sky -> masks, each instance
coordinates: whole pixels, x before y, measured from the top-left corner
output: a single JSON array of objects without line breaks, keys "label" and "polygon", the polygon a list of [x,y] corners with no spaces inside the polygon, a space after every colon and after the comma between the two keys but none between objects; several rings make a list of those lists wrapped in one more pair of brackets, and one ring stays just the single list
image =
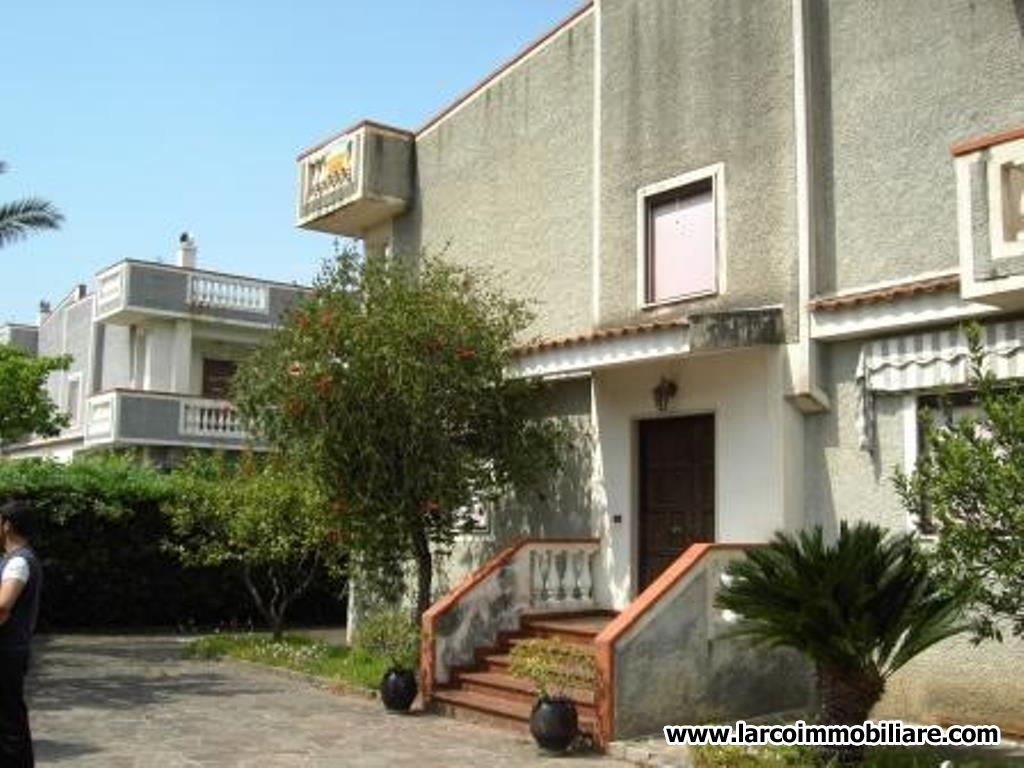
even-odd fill
[{"label": "sky", "polygon": [[56,302],[78,283],[92,284],[96,271],[125,257],[173,262],[179,233],[188,230],[197,241],[199,267],[286,281],[308,282],[332,247],[331,235],[298,230],[294,225],[297,175],[295,156],[300,150],[365,117],[413,130],[580,5],[582,0],[247,0],[121,0],[38,0],[4,5],[0,30],[0,63],[7,74],[0,111],[0,157],[9,168],[0,178],[0,201],[35,195],[51,200],[67,218],[60,232],[41,232],[0,251],[0,322],[34,322],[40,299]]}]

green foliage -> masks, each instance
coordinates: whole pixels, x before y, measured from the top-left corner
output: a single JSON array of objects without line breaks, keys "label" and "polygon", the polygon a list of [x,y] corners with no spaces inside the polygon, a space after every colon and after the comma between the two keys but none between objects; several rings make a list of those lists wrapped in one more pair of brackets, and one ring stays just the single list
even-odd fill
[{"label": "green foliage", "polygon": [[551,698],[564,697],[571,689],[592,690],[596,679],[596,669],[592,647],[569,642],[556,638],[532,638],[515,643],[510,653],[510,671],[513,676],[532,681],[536,687],[541,698]]},{"label": "green foliage", "polygon": [[233,658],[297,671],[367,690],[375,690],[389,665],[388,659],[370,654],[363,650],[328,644],[301,637],[287,635],[276,641],[265,635],[250,634],[215,634],[196,639],[186,646],[185,657],[205,659]]},{"label": "green foliage", "polygon": [[[33,197],[0,204],[0,248],[25,237],[32,231],[43,229],[58,229],[63,220],[63,216],[51,202]],[[6,165],[0,161],[0,175],[6,171]]]},{"label": "green foliage", "polygon": [[791,766],[795,768],[804,768],[808,766],[824,766],[832,764],[822,760],[814,749],[806,747],[753,747],[725,745],[695,745],[690,747],[694,768],[786,768]]},{"label": "green foliage", "polygon": [[878,526],[862,523],[851,526],[843,522],[837,540],[827,544],[819,527],[793,536],[779,532],[768,546],[748,550],[745,557],[729,565],[730,582],[716,596],[716,605],[742,617],[734,633],[770,647],[789,647],[802,653],[816,664],[822,696],[823,723],[861,723],[883,692],[886,680],[918,653],[963,629],[959,621],[962,600],[944,591],[931,572],[911,535],[888,535]]},{"label": "green foliage", "polygon": [[308,588],[321,566],[338,569],[341,554],[337,534],[337,516],[307,471],[279,456],[261,457],[246,455],[235,461],[221,454],[194,454],[172,476],[174,492],[166,505],[173,533],[172,548],[186,564],[197,566],[236,566],[256,606],[278,637],[289,605]]},{"label": "green foliage", "polygon": [[50,399],[44,387],[51,372],[67,369],[71,361],[70,357],[35,357],[11,345],[0,344],[0,392],[4,393],[0,401],[0,445],[36,434],[46,437],[58,434],[61,428],[67,426],[68,420]]},{"label": "green foliage", "polygon": [[906,507],[918,517],[926,531],[939,533],[931,558],[937,574],[952,587],[967,592],[974,610],[972,616],[975,639],[1001,638],[1000,622],[1008,622],[1013,634],[1024,638],[1024,385],[999,382],[985,368],[985,354],[978,325],[967,328],[972,361],[970,383],[976,390],[983,416],[937,421],[934,413],[925,412],[922,419],[923,449],[914,472],[908,477],[897,470],[896,485]]},{"label": "green foliage", "polygon": [[[127,455],[82,456],[67,464],[40,459],[0,460],[0,501],[15,495],[31,499],[37,511],[38,532],[32,541],[44,564],[46,585],[41,606],[40,625],[45,629],[95,627],[223,625],[247,626],[253,621],[246,591],[225,566],[187,569],[163,545],[171,530],[161,508],[174,490],[168,477]],[[343,614],[335,598],[339,586],[321,571],[310,594],[294,608],[308,622],[338,621]]]},{"label": "green foliage", "polygon": [[419,650],[419,629],[405,612],[397,609],[389,609],[372,613],[359,622],[355,644],[355,648],[371,656],[387,659],[391,667],[409,669],[416,669]]},{"label": "green foliage", "polygon": [[414,560],[418,575],[417,610],[420,614],[431,601],[432,549],[446,550],[468,518],[470,505],[535,485],[558,464],[561,432],[557,424],[537,417],[541,382],[505,377],[513,346],[531,319],[524,305],[500,295],[468,272],[431,259],[419,260],[415,269],[402,259],[360,261],[353,253],[344,253],[325,266],[312,297],[300,305],[266,345],[252,355],[237,376],[234,400],[249,424],[281,452],[297,455],[316,472],[342,516],[342,537],[363,576],[378,581],[385,592],[396,590],[403,561]]}]

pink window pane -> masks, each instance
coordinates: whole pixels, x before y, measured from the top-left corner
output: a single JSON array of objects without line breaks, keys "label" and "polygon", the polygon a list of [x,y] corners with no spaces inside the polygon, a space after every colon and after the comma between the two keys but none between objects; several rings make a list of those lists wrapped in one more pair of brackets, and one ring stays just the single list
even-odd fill
[{"label": "pink window pane", "polygon": [[714,204],[711,188],[653,204],[650,209],[650,284],[649,299],[656,302],[693,294],[713,292],[715,288],[715,237]]}]

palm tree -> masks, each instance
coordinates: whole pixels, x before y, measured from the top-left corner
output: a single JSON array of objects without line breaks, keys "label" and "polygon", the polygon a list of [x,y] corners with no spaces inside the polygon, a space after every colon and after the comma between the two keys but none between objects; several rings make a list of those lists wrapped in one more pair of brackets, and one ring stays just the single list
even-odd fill
[{"label": "palm tree", "polygon": [[[742,617],[734,632],[764,646],[794,648],[815,664],[820,696],[820,721],[826,725],[863,723],[883,694],[887,679],[908,661],[932,645],[965,629],[961,619],[963,600],[944,591],[929,570],[911,534],[887,536],[883,528],[862,522],[851,527],[843,523],[836,541],[827,545],[820,527],[793,535],[778,533],[769,545],[747,551],[746,557],[729,566],[727,583],[719,592],[715,604]],[[859,760],[863,750],[841,750],[843,759]]]},{"label": "palm tree", "polygon": [[[27,236],[30,231],[41,229],[58,229],[64,217],[51,202],[37,198],[27,198],[0,204],[0,248]],[[0,161],[0,175],[6,171],[6,165]]]}]

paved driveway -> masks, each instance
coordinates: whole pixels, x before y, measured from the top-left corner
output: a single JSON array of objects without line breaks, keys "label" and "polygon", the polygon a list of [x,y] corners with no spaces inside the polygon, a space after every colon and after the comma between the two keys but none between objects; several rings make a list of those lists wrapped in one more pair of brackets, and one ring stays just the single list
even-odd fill
[{"label": "paved driveway", "polygon": [[165,766],[317,766],[535,766],[621,766],[625,764],[599,757],[549,758],[541,756],[527,738],[438,717],[386,715],[378,702],[328,693],[303,682],[238,664],[182,660],[180,641],[174,638],[58,636],[42,638],[30,687],[30,707],[39,764],[113,768],[161,768]]}]

